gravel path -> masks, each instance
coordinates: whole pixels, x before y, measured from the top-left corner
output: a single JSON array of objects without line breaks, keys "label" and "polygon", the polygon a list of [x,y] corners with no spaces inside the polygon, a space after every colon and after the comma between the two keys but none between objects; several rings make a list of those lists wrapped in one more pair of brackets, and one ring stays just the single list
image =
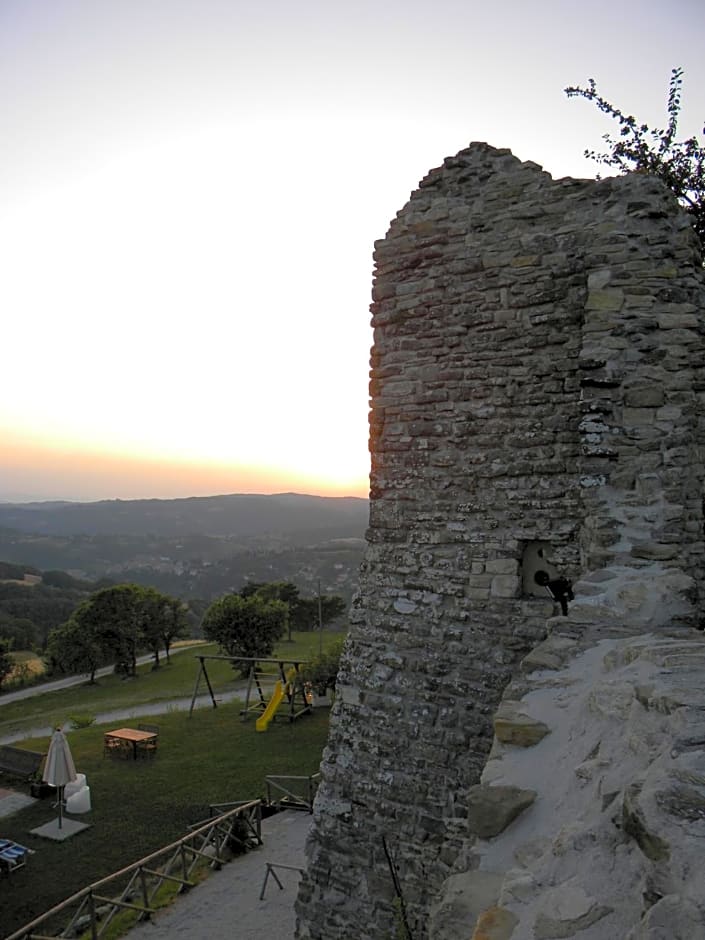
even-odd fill
[{"label": "gravel path", "polygon": [[294,937],[295,923],[294,903],[298,889],[299,873],[288,869],[274,869],[282,889],[270,874],[267,881],[264,900],[260,898],[266,874],[266,863],[304,868],[304,845],[313,818],[309,813],[288,810],[262,820],[263,845],[230,862],[219,871],[212,872],[205,881],[176,899],[173,905],[131,930],[127,940],[233,940],[261,940],[266,937],[289,940]]}]

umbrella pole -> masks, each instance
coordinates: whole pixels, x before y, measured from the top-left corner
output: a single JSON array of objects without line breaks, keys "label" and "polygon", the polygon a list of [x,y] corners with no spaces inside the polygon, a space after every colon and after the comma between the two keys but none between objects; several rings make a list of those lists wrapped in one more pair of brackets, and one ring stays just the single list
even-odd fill
[{"label": "umbrella pole", "polygon": [[61,785],[58,789],[58,794],[59,798],[58,805],[59,812],[58,827],[60,830],[62,827],[63,801],[63,793],[64,787]]}]

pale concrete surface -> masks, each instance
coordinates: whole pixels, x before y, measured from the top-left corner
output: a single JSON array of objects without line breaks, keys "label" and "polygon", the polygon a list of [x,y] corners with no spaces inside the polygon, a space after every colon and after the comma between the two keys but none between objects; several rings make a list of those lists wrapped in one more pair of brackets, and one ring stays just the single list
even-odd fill
[{"label": "pale concrete surface", "polygon": [[8,789],[0,789],[0,818],[10,815],[35,802],[34,797]]},{"label": "pale concrete surface", "polygon": [[88,828],[89,824],[63,817],[60,827],[58,817],[34,829],[30,830],[31,834],[57,841],[63,841],[71,837],[84,829]]},{"label": "pale concrete surface", "polygon": [[[59,841],[63,841],[89,826],[89,824],[63,816],[61,828],[57,816],[48,822],[30,831],[32,834]],[[9,789],[0,789],[0,818],[11,815],[23,808],[37,802],[35,798]],[[57,805],[47,802],[47,806],[55,811]]]},{"label": "pale concrete surface", "polygon": [[173,905],[131,930],[127,936],[131,940],[260,940],[270,937],[279,940],[292,940],[295,927],[294,903],[298,889],[299,873],[288,869],[274,869],[283,887],[279,887],[271,874],[267,882],[265,896],[261,901],[260,896],[265,879],[268,863],[304,868],[304,848],[312,817],[309,813],[288,810],[263,820],[263,845],[230,862],[219,871],[213,871],[204,882],[177,898]]}]

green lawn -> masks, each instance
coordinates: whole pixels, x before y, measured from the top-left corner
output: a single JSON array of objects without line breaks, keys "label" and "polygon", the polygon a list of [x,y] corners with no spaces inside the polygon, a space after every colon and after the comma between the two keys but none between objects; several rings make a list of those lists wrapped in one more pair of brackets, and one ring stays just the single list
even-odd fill
[{"label": "green lawn", "polygon": [[[187,825],[208,817],[208,804],[265,797],[264,779],[267,774],[316,774],[327,734],[328,709],[318,709],[294,722],[274,721],[265,733],[256,733],[253,720],[241,721],[239,700],[218,707],[198,709],[190,719],[187,710],[169,710],[148,720],[160,726],[158,756],[152,760],[125,761],[103,757],[103,727],[95,725],[67,732],[77,770],[86,774],[91,791],[92,812],[81,818],[91,826],[62,844],[30,835],[30,830],[56,817],[50,799],[40,801],[0,821],[0,835],[36,849],[26,867],[0,883],[3,937],[88,884],[185,835]],[[190,651],[176,655],[171,665],[157,671],[143,671],[138,679],[125,682],[112,676],[101,681],[99,687],[83,686],[17,703],[20,708],[33,712],[28,724],[52,723],[67,716],[191,694],[198,666]],[[308,658],[306,646],[317,652],[318,637],[304,633],[292,644],[284,643],[276,652],[284,658]],[[216,694],[233,681],[233,671],[224,661],[209,662],[209,672]],[[22,742],[33,749],[47,750],[49,738]],[[15,706],[0,706],[0,716]],[[327,643],[338,635],[330,634],[323,638]]]},{"label": "green lawn", "polygon": [[[71,716],[95,715],[104,712],[149,703],[157,704],[192,696],[199,668],[197,655],[218,655],[216,644],[204,644],[175,653],[168,666],[163,659],[161,668],[153,671],[150,664],[139,667],[137,678],[125,680],[113,675],[100,678],[93,686],[87,682],[62,691],[49,692],[13,703],[3,704],[0,695],[0,737],[19,731],[48,726],[69,728]],[[341,636],[340,632],[324,631],[322,637],[315,633],[294,633],[293,642],[281,641],[272,656],[300,660],[310,659],[317,653],[322,640],[324,649]],[[228,662],[220,660],[207,661],[208,676],[216,694],[234,690],[240,679]],[[207,693],[206,684],[201,681],[199,693]]]}]

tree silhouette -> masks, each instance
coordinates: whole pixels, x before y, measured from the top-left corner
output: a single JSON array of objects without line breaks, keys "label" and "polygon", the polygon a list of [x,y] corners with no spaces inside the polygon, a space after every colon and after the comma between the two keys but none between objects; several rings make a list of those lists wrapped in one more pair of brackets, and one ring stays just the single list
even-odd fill
[{"label": "tree silhouette", "polygon": [[677,130],[681,107],[682,68],[673,68],[671,73],[667,106],[668,122],[665,129],[651,129],[648,125],[638,122],[634,116],[625,114],[599,94],[594,79],[589,79],[587,87],[571,86],[563,89],[568,97],[581,97],[596,104],[597,108],[615,119],[619,125],[619,135],[604,134],[603,139],[611,149],[602,153],[588,149],[583,152],[587,158],[625,173],[636,171],[648,172],[657,176],[670,188],[689,215],[701,244],[705,249],[705,150],[694,136],[682,141],[676,141]]}]

